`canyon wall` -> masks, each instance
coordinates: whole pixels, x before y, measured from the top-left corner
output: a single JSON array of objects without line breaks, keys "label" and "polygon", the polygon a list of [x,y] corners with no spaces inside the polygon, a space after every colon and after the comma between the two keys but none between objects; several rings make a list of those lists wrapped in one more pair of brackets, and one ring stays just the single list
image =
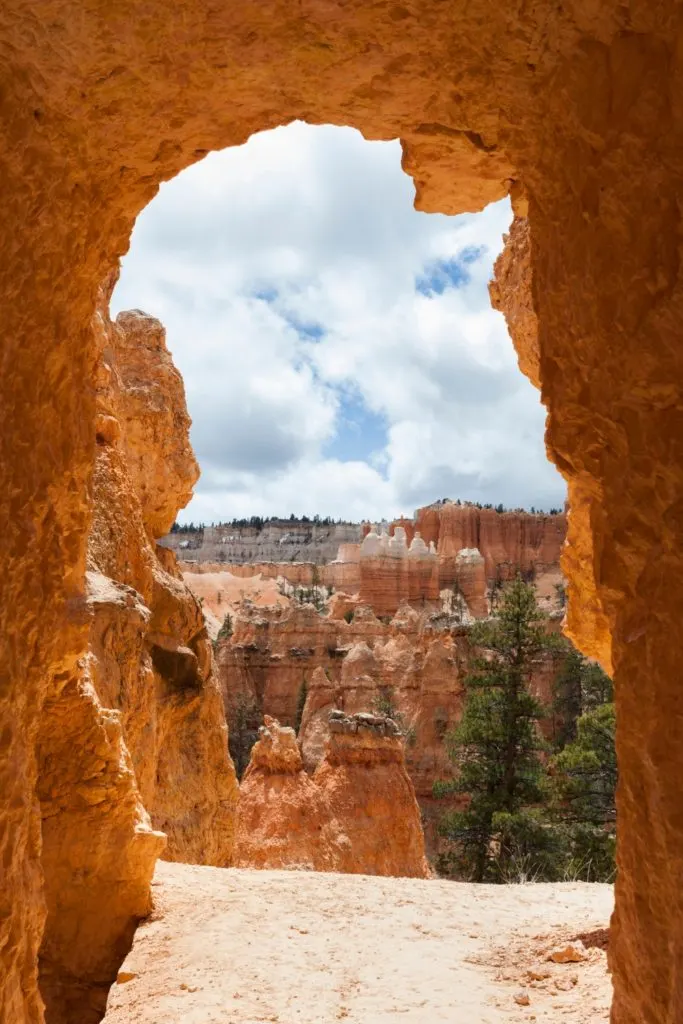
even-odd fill
[{"label": "canyon wall", "polygon": [[[485,616],[490,608],[491,590],[520,572],[537,583],[540,597],[550,585],[562,585],[560,554],[566,534],[565,513],[547,514],[518,511],[503,512],[449,501],[418,509],[414,521],[404,517],[391,523],[387,532],[363,523],[361,543],[340,543],[336,557],[318,565],[312,562],[264,562],[257,560],[228,566],[233,576],[285,580],[293,586],[310,586],[317,583],[352,594],[358,593],[362,602],[372,607],[379,616],[393,615],[405,600],[420,606],[439,600],[441,590],[458,591],[465,602],[466,611],[476,618]],[[181,562],[184,572],[215,573],[229,569],[224,562],[203,563],[194,560]]]},{"label": "canyon wall", "polygon": [[385,532],[379,534],[372,530],[365,535],[360,548],[360,581],[359,594],[361,602],[370,606],[378,616],[393,615],[404,601],[409,601],[422,606],[439,600],[439,567],[436,551],[433,545],[427,546],[417,533],[408,547],[405,529],[398,527],[390,538]]},{"label": "canyon wall", "polygon": [[564,513],[550,515],[517,511],[502,511],[448,501],[418,509],[414,525],[426,543],[435,545],[439,559],[439,579],[441,588],[452,586],[458,577],[456,559],[462,549],[477,549],[484,559],[487,580],[509,579],[518,572],[537,575],[559,566],[560,555],[566,534],[566,517]]},{"label": "canyon wall", "polygon": [[200,863],[228,864],[232,854],[236,781],[227,752],[227,730],[220,692],[213,673],[211,648],[199,603],[181,579],[172,553],[154,546],[190,496],[198,471],[189,443],[183,386],[166,348],[162,324],[138,312],[122,313],[113,325],[106,316],[104,295],[97,325],[101,353],[96,372],[98,412],[94,442],[93,517],[88,542],[86,589],[82,613],[88,625],[88,651],[70,674],[55,680],[45,706],[38,737],[38,790],[41,806],[47,920],[41,948],[41,987],[48,1022],[87,1024],[100,1020],[109,987],[131,939],[135,924],[150,908],[150,881],[157,856]]},{"label": "canyon wall", "polygon": [[324,564],[312,562],[252,562],[229,564],[222,562],[197,562],[184,559],[178,563],[184,573],[202,575],[228,572],[234,577],[246,579],[259,576],[265,579],[284,580],[293,586],[310,586],[319,584],[329,588],[342,589],[350,593],[358,591],[360,584],[360,544],[354,543],[340,544],[335,558]]},{"label": "canyon wall", "polygon": [[340,543],[336,558],[319,565],[312,562],[249,562],[242,564],[182,561],[183,572],[201,575],[230,572],[234,577],[282,580],[295,587],[320,585],[357,596],[379,616],[392,616],[406,600],[417,607],[436,606],[444,589],[454,593],[464,613],[480,619],[489,613],[494,589],[519,572],[535,582],[540,599],[553,598],[553,586],[564,586],[559,561],[566,530],[565,514],[550,515],[521,512],[498,512],[465,503],[443,502],[418,510],[413,521],[404,517],[391,523],[388,532],[364,523],[361,543]]},{"label": "canyon wall", "polygon": [[[233,634],[217,643],[216,659],[229,721],[238,724],[246,706],[250,719],[234,730],[251,735],[260,714],[272,715],[289,727],[297,727],[304,768],[313,773],[321,762],[329,739],[328,715],[335,709],[346,713],[379,712],[395,714],[406,734],[405,763],[420,805],[430,856],[440,851],[436,825],[450,803],[432,798],[433,782],[454,777],[443,739],[460,718],[464,699],[463,679],[471,659],[467,625],[459,624],[456,617],[443,612],[419,612],[405,603],[389,623],[380,621],[368,607],[355,605],[351,621],[318,613],[312,606],[260,607],[245,603],[233,617]],[[540,659],[533,672],[532,689],[548,705],[552,700],[552,683],[557,667],[551,654]],[[553,629],[560,628],[557,616],[550,624]]]},{"label": "canyon wall", "polygon": [[257,868],[304,868],[312,870],[411,877],[429,877],[420,814],[411,782],[405,768],[402,741],[391,718],[367,714],[348,716],[340,712],[330,713],[329,734],[323,758],[311,777],[305,772],[295,733],[267,715],[240,788],[235,849],[235,866]]},{"label": "canyon wall", "polygon": [[217,525],[170,533],[163,538],[163,545],[175,551],[178,557],[201,563],[217,562],[225,567],[235,564],[304,562],[319,565],[332,561],[341,545],[360,543],[361,525],[352,523],[327,523],[301,520],[273,519],[258,525]]}]

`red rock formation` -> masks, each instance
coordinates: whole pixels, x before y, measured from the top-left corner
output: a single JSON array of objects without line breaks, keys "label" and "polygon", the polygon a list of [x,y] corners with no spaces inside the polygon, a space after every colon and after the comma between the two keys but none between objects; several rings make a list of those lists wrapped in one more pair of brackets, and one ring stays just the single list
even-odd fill
[{"label": "red rock formation", "polygon": [[516,350],[520,369],[536,387],[540,389],[540,354],[538,332],[538,321],[532,295],[531,242],[529,222],[526,216],[515,216],[509,233],[505,238],[505,246],[495,263],[493,280],[488,284],[492,307],[505,313],[509,331],[514,336]]},{"label": "red rock formation", "polygon": [[272,717],[265,716],[259,739],[252,748],[250,762],[241,782],[236,821],[235,866],[241,867],[278,869],[295,867],[318,870],[319,851],[316,841],[316,828],[320,828],[320,813],[317,788],[304,769],[294,730],[283,727]]},{"label": "red rock formation", "polygon": [[358,595],[351,595],[342,591],[336,591],[329,600],[327,604],[327,613],[329,618],[333,620],[338,620],[347,618],[348,616],[352,617],[360,606],[360,599]]},{"label": "red rock formation", "polygon": [[82,615],[96,408],[92,376],[99,346],[92,323],[99,285],[127,249],[135,218],[161,184],[210,151],[239,144],[256,132],[295,120],[349,125],[370,139],[400,138],[420,210],[444,213],[472,211],[509,194],[518,215],[529,217],[531,293],[538,324],[538,378],[548,414],[546,449],[568,481],[571,508],[568,551],[569,628],[580,647],[613,669],[617,697],[620,829],[616,919],[610,944],[615,991],[614,1024],[676,1024],[680,1001],[678,950],[683,942],[683,834],[679,785],[683,756],[677,725],[680,610],[683,605],[681,502],[683,462],[679,385],[682,375],[679,216],[683,111],[679,102],[681,8],[670,1],[507,5],[486,0],[392,7],[363,4],[326,5],[178,3],[133,0],[124,7],[94,0],[78,10],[60,0],[5,0],[0,9],[4,78],[1,156],[3,205],[0,299],[3,330],[0,599],[2,649],[0,819],[5,829],[0,1016],[21,1024],[38,1021],[37,952],[43,923],[35,745],[43,708],[87,651],[88,623]]},{"label": "red rock formation", "polygon": [[316,582],[327,587],[341,588],[354,593],[358,589],[360,582],[359,557],[360,545],[348,543],[340,546],[336,559],[321,566],[312,562],[267,562],[237,563],[205,562],[180,561],[179,566],[185,574],[207,574],[228,573],[235,577],[248,578],[261,575],[264,579],[283,579],[295,586],[311,586]]},{"label": "red rock formation", "polygon": [[397,528],[403,529],[406,535],[407,543],[409,547],[413,540],[417,528],[414,520],[403,516],[402,516],[397,519],[392,521],[389,525],[388,531],[390,536],[394,535]]},{"label": "red rock formation", "polygon": [[236,782],[226,750],[227,734],[221,696],[212,672],[212,654],[199,604],[180,579],[171,553],[154,548],[154,537],[166,532],[178,509],[187,500],[198,471],[187,438],[189,424],[181,380],[165,348],[163,328],[156,320],[137,313],[121,315],[115,326],[100,317],[102,355],[98,370],[98,404],[93,517],[89,540],[87,586],[83,612],[89,623],[89,655],[51,692],[38,742],[47,922],[41,950],[41,989],[50,1022],[87,1024],[100,1019],[109,986],[129,944],[137,920],[148,912],[150,876],[167,834],[166,858],[225,865],[231,858]]},{"label": "red rock formation", "polygon": [[448,502],[417,510],[416,526],[424,540],[436,544],[439,561],[440,587],[452,587],[458,577],[456,558],[461,549],[477,549],[484,557],[487,580],[511,578],[517,571],[539,573],[559,565],[560,554],[566,533],[566,518],[564,514],[550,515],[521,512],[497,512],[493,509],[481,509],[473,505]]},{"label": "red rock formation", "polygon": [[341,707],[341,690],[338,679],[334,679],[330,673],[318,667],[311,676],[298,734],[304,767],[312,773],[322,760],[329,737],[329,711]]},{"label": "red rock formation", "polygon": [[404,601],[411,601],[422,606],[427,602],[437,601],[439,597],[438,568],[435,552],[428,548],[416,532],[408,549],[405,530],[398,525],[391,537],[371,531],[364,537],[360,552],[360,598],[363,603],[369,605],[378,616],[393,615]]},{"label": "red rock formation", "polygon": [[454,572],[455,576],[455,587],[454,596],[457,604],[458,592],[462,595],[470,614],[476,618],[485,617],[489,612],[487,583],[485,561],[480,552],[475,548],[464,548],[459,551],[455,558]]},{"label": "red rock formation", "polygon": [[345,652],[339,650],[340,636],[347,626],[345,621],[334,621],[322,616],[310,605],[294,605],[284,609],[261,609],[246,604],[234,618],[232,635],[229,640],[218,645],[217,663],[229,721],[233,720],[238,695],[245,695],[266,713],[291,726],[295,722],[298,694],[304,682],[309,682],[317,667],[333,669]]},{"label": "red rock formation", "polygon": [[426,627],[423,619],[406,609],[404,618],[400,614],[370,646],[363,642],[355,644],[343,661],[340,676],[331,679],[324,674],[314,674],[310,682],[299,734],[305,767],[310,771],[314,769],[322,757],[328,733],[329,710],[340,709],[349,714],[383,707],[392,702],[407,732],[406,766],[414,786],[424,819],[428,846],[432,853],[437,849],[436,825],[447,807],[442,801],[435,804],[432,797],[433,781],[452,777],[453,771],[443,741],[446,732],[456,724],[461,714],[463,699],[462,681],[469,652],[465,633],[459,638]]},{"label": "red rock formation", "polygon": [[347,543],[339,546],[337,557],[334,561],[330,562],[322,568],[322,580],[325,585],[344,590],[349,593],[356,593],[360,586],[360,543]]},{"label": "red rock formation", "polygon": [[237,866],[262,868],[303,867],[323,871],[427,878],[428,872],[418,805],[404,765],[403,746],[392,720],[373,715],[346,716],[338,711],[331,716],[326,754],[312,778],[305,773],[293,730],[280,727],[272,718],[267,717],[242,783],[238,808],[235,860]]}]

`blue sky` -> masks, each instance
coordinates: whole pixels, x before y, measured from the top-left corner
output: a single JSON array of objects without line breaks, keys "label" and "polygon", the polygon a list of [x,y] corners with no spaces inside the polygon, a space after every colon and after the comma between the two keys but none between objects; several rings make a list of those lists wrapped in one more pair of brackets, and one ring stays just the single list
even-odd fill
[{"label": "blue sky", "polygon": [[328,514],[352,519],[390,517],[445,496],[540,508],[563,504],[565,484],[544,457],[544,412],[536,392],[520,373],[502,316],[491,309],[486,286],[511,216],[506,201],[477,214],[452,218],[415,212],[413,182],[401,171],[399,142],[367,142],[355,130],[294,124],[252,137],[243,147],[215,153],[165,185],[138,219],[111,309],[140,308],[163,320],[171,353],[184,378],[192,426],[191,438],[203,473],[194,498],[179,519],[209,521],[253,514]]}]

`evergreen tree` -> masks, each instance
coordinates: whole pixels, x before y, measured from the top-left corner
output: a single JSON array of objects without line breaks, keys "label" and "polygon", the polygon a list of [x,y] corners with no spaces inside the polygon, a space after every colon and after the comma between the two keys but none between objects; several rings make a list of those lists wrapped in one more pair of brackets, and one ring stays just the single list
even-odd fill
[{"label": "evergreen tree", "polygon": [[305,673],[297,695],[297,703],[296,707],[294,729],[297,735],[300,729],[304,710],[308,693],[308,685]]},{"label": "evergreen tree", "polygon": [[563,707],[563,739],[567,742],[549,763],[547,786],[551,818],[556,828],[563,831],[567,858],[566,873],[568,877],[591,881],[612,881],[615,873],[617,760],[615,743],[616,721],[611,679],[596,665],[590,664],[574,651],[565,672],[561,677],[560,694],[566,697]]},{"label": "evergreen tree", "polygon": [[229,717],[229,751],[233,761],[238,780],[240,780],[249,762],[251,750],[258,737],[258,731],[262,717],[260,710],[256,702],[247,693],[239,693],[236,698]]},{"label": "evergreen tree", "polygon": [[613,698],[613,687],[610,679],[598,664],[592,663],[582,656],[569,641],[561,642],[564,652],[564,658],[554,684],[553,709],[556,723],[555,730],[555,745],[558,750],[576,740],[578,719],[585,713],[612,702]]},{"label": "evergreen tree", "polygon": [[233,635],[233,625],[230,613],[226,613],[214,643],[214,651],[217,650],[221,642],[228,640]]},{"label": "evergreen tree", "polygon": [[531,808],[541,800],[544,767],[539,756],[543,746],[536,723],[545,715],[542,705],[531,694],[528,687],[535,657],[555,642],[545,629],[545,620],[537,605],[534,589],[518,577],[503,590],[495,618],[473,624],[470,641],[479,652],[465,681],[466,699],[461,722],[446,740],[450,758],[459,770],[454,783],[436,785],[435,795],[454,792],[470,797],[466,809],[445,816],[440,832],[455,844],[454,859],[460,874],[477,881],[505,879],[515,858],[523,857],[533,870],[549,874],[553,843],[538,814]]}]

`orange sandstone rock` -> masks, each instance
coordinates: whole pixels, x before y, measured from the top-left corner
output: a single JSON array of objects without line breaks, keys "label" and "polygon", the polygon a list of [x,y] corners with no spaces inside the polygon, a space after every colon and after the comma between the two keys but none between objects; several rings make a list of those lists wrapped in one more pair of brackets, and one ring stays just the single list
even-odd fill
[{"label": "orange sandstone rock", "polygon": [[42,711],[87,654],[89,623],[83,608],[97,408],[92,381],[98,353],[94,316],[100,284],[127,249],[135,218],[163,182],[212,150],[239,144],[256,132],[298,119],[356,127],[367,139],[402,139],[403,165],[415,183],[417,207],[428,212],[462,213],[508,195],[529,223],[531,295],[538,325],[538,381],[548,414],[546,448],[569,484],[569,626],[580,647],[613,667],[617,699],[620,817],[616,914],[610,942],[615,1024],[676,1024],[680,1013],[679,950],[683,941],[683,833],[679,787],[683,758],[678,726],[680,609],[683,605],[681,482],[683,478],[682,377],[679,213],[683,128],[680,5],[616,0],[509,5],[483,0],[403,5],[319,4],[224,5],[133,0],[124,7],[94,0],[78,11],[63,0],[6,0],[0,8],[3,79],[0,305],[3,325],[1,538],[0,821],[3,827],[0,968],[0,1016],[21,1024],[40,1021],[36,958],[44,922],[36,748]]},{"label": "orange sandstone rock", "polygon": [[304,867],[316,870],[366,874],[428,877],[419,811],[410,779],[405,770],[402,744],[392,720],[369,714],[348,715],[332,711],[326,754],[312,778],[304,771],[294,732],[267,716],[241,785],[238,809],[235,860],[236,866],[261,868]]},{"label": "orange sandstone rock", "polygon": [[484,558],[487,580],[512,578],[519,570],[523,573],[539,573],[558,566],[566,531],[566,520],[564,514],[547,515],[522,512],[497,512],[493,509],[481,509],[473,505],[448,502],[419,509],[416,518],[416,526],[425,541],[434,543],[438,553],[440,587],[452,587],[458,577],[456,558],[462,549],[477,549]]},{"label": "orange sandstone rock", "polygon": [[370,531],[365,535],[360,548],[360,600],[371,607],[378,616],[393,615],[404,601],[411,601],[421,606],[439,599],[439,582],[436,552],[424,543],[419,534],[415,532],[409,548],[404,527],[396,526],[392,535]]},{"label": "orange sandstone rock", "polygon": [[200,607],[177,573],[171,553],[154,548],[154,536],[166,531],[179,506],[187,501],[197,470],[189,444],[182,382],[165,348],[162,325],[143,314],[122,315],[113,326],[101,312],[98,328],[102,351],[97,376],[99,409],[93,489],[95,502],[89,542],[84,614],[89,625],[88,652],[71,673],[54,683],[37,736],[47,919],[41,950],[41,990],[50,1022],[88,1024],[101,1018],[107,992],[131,940],[137,921],[150,910],[149,886],[156,859],[164,848],[167,858],[218,864],[231,862],[236,782],[226,749],[227,735],[221,695],[212,673],[212,656]]}]

